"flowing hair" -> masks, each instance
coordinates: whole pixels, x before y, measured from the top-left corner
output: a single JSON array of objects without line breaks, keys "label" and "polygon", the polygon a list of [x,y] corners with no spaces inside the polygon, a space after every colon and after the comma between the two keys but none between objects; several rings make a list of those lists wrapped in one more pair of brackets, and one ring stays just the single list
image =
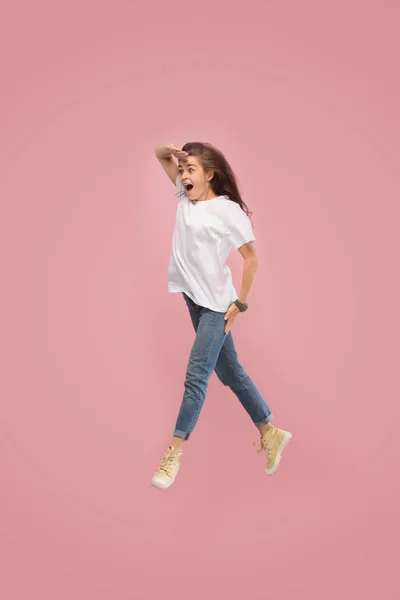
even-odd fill
[{"label": "flowing hair", "polygon": [[[209,143],[195,142],[188,142],[182,147],[182,151],[187,152],[189,156],[196,156],[199,160],[205,173],[213,171],[214,175],[210,183],[214,193],[218,196],[226,195],[231,201],[236,202],[247,215],[248,217],[252,214],[243,200],[239,191],[236,177],[233,171],[223,153]],[[198,202],[194,199],[193,203]]]}]

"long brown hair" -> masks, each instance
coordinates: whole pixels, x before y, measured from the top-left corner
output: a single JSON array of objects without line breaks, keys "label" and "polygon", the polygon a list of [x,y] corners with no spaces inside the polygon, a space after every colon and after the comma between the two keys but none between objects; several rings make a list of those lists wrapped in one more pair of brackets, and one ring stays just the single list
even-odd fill
[{"label": "long brown hair", "polygon": [[188,142],[182,147],[182,151],[187,152],[189,156],[197,156],[205,173],[213,171],[214,175],[210,183],[214,193],[218,196],[226,195],[231,201],[236,202],[249,217],[252,214],[243,200],[239,191],[236,177],[233,171],[223,153],[209,143],[195,142]]}]

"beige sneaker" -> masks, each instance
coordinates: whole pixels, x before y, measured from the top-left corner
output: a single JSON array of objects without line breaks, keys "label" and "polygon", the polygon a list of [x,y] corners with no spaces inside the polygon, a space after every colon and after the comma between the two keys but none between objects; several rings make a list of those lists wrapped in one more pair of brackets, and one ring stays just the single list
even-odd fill
[{"label": "beige sneaker", "polygon": [[157,471],[152,478],[152,485],[158,488],[167,489],[174,481],[179,470],[180,464],[180,458],[183,453],[182,449],[176,449],[172,446],[170,446],[164,456]]},{"label": "beige sneaker", "polygon": [[277,470],[281,457],[281,455],[285,447],[292,437],[292,434],[283,430],[278,429],[271,425],[261,439],[253,443],[255,444],[260,443],[261,447],[258,452],[259,453],[265,450],[267,455],[267,466],[265,470],[267,475],[272,475]]}]

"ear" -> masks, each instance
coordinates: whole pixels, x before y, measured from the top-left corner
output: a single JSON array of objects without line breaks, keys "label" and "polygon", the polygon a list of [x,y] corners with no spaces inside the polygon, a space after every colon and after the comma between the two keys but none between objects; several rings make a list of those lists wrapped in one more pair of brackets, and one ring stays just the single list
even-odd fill
[{"label": "ear", "polygon": [[215,172],[211,171],[207,173],[206,180],[208,182],[212,180],[215,174]]}]

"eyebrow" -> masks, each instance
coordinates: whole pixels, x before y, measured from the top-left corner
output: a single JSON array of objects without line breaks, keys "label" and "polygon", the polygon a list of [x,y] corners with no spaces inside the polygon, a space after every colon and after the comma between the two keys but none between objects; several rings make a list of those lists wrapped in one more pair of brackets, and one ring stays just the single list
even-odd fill
[{"label": "eyebrow", "polygon": [[[186,163],[186,166],[196,167],[197,166],[191,163]],[[181,163],[178,168],[182,168],[182,167]]]}]

